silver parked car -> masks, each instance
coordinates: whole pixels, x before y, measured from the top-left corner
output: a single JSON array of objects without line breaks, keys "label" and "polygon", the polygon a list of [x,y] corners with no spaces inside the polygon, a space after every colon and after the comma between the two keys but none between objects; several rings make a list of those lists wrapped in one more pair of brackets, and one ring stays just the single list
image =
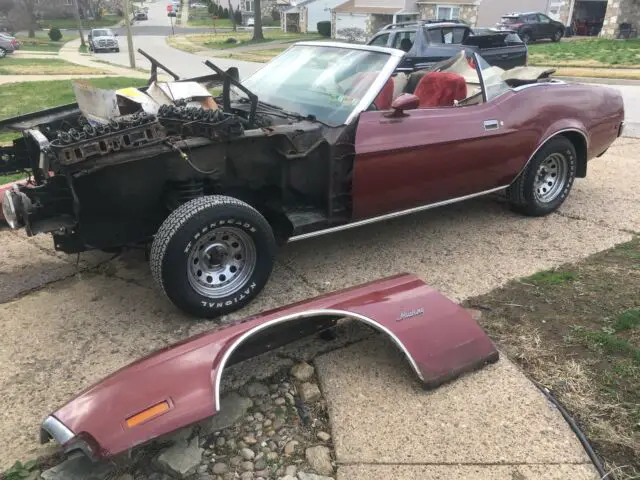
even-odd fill
[{"label": "silver parked car", "polygon": [[4,58],[7,54],[12,53],[16,50],[18,44],[17,40],[13,37],[7,34],[0,34],[0,58]]},{"label": "silver parked car", "polygon": [[113,51],[118,52],[120,51],[117,35],[111,29],[103,28],[91,30],[88,36],[89,46],[90,51],[97,53],[101,51]]}]

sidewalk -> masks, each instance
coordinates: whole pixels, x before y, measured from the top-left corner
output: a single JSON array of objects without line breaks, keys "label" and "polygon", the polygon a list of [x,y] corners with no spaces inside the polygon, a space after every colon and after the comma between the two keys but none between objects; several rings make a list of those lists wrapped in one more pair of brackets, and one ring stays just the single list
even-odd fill
[{"label": "sidewalk", "polygon": [[93,68],[105,69],[110,71],[112,75],[121,76],[140,78],[148,78],[149,73],[118,66],[107,62],[97,62],[92,55],[84,54],[79,52],[79,48],[81,44],[80,39],[77,39],[65,44],[61,49],[58,55],[58,57],[68,62]]}]

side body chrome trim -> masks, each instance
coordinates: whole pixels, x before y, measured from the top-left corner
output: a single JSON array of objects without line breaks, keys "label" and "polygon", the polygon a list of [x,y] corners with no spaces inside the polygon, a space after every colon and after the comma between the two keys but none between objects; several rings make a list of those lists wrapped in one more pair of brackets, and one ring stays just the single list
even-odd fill
[{"label": "side body chrome trim", "polygon": [[[50,415],[43,422],[41,426],[42,430],[46,431],[58,444],[63,445],[65,444],[75,437],[75,434],[65,425],[55,417]],[[45,443],[43,439],[41,435],[41,443]]]},{"label": "side body chrome trim", "polygon": [[447,200],[426,205],[416,207],[358,221],[309,233],[293,236],[287,242],[292,242],[349,229],[373,223],[407,215],[418,212],[435,208],[446,205],[463,201],[492,193],[505,189],[509,185],[505,185],[499,187],[468,195]]},{"label": "side body chrome trim", "polygon": [[540,86],[559,85],[568,85],[565,81],[557,79],[551,79],[550,81],[544,82],[535,83],[527,84],[516,87],[512,87],[513,92],[518,92],[523,90],[526,89]]},{"label": "side body chrome trim", "polygon": [[221,407],[220,398],[221,379],[225,366],[233,352],[248,338],[255,333],[266,329],[277,324],[299,319],[325,315],[335,315],[341,317],[348,317],[359,320],[388,335],[404,354],[415,372],[421,381],[425,381],[422,374],[413,358],[397,336],[386,327],[366,316],[342,310],[334,309],[318,309],[293,314],[277,318],[261,324],[246,332],[241,336],[228,348],[223,356],[217,369],[215,381],[215,404],[216,412],[219,412]]},{"label": "side body chrome trim", "polygon": [[513,181],[520,177],[534,157],[543,146],[549,141],[556,136],[565,132],[575,132],[581,134],[585,141],[587,152],[589,147],[588,137],[584,132],[576,128],[567,128],[556,131],[552,134],[548,135],[538,146],[529,158],[521,170],[516,176]]}]

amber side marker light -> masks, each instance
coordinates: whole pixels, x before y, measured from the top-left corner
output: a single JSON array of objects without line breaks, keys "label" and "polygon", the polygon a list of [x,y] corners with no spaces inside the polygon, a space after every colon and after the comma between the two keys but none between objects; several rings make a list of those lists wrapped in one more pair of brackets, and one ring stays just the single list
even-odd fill
[{"label": "amber side marker light", "polygon": [[126,421],[127,426],[131,428],[140,424],[169,410],[169,405],[167,401],[163,401],[133,416],[128,418]]}]

